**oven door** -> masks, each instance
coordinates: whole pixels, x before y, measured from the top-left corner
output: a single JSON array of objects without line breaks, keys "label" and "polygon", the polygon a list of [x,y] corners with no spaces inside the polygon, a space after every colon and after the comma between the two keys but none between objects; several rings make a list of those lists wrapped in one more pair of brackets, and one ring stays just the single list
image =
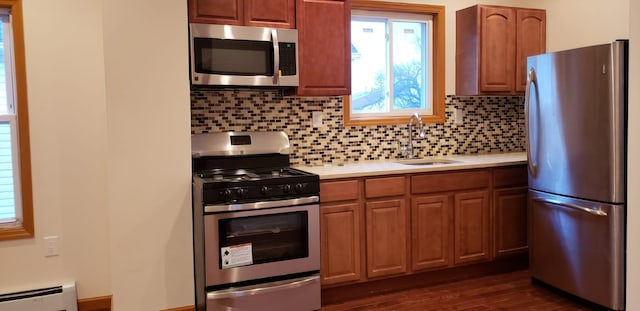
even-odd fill
[{"label": "oven door", "polygon": [[298,205],[290,205],[300,200],[268,201],[269,208],[262,208],[261,203],[252,203],[232,206],[242,210],[216,213],[207,213],[204,217],[205,263],[206,285],[218,287],[226,285],[233,285],[239,282],[248,281],[315,271],[320,270],[319,221],[319,206],[316,199],[313,203]]}]

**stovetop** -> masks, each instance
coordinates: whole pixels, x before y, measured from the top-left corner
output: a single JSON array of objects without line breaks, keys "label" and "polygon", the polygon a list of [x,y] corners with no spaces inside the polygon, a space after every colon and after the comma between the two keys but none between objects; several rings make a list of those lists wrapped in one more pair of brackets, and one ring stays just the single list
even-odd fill
[{"label": "stovetop", "polygon": [[313,174],[287,167],[281,167],[279,168],[263,168],[241,169],[213,169],[196,172],[196,175],[206,180],[207,183],[212,183],[223,182],[221,183],[257,182],[271,180],[281,180],[309,176]]},{"label": "stovetop", "polygon": [[231,169],[214,169],[196,172],[194,176],[194,181],[202,192],[204,204],[230,204],[287,199],[308,196],[317,196],[319,192],[319,176],[314,174],[287,167],[275,168]]},{"label": "stovetop", "polygon": [[307,196],[317,196],[319,192],[319,179],[318,175],[291,168],[288,155],[289,145],[288,138],[284,132],[230,132],[192,135],[193,171],[194,191],[202,192],[203,204],[227,204],[296,198]]}]

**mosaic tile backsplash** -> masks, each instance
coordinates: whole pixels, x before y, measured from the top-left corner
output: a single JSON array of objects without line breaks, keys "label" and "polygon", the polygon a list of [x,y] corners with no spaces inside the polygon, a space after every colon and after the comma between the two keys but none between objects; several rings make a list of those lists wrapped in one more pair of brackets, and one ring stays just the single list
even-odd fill
[{"label": "mosaic tile backsplash", "polygon": [[[336,164],[366,160],[389,159],[401,157],[398,147],[398,139],[405,145],[408,135],[407,124],[384,126],[345,126],[343,120],[343,106],[342,97],[305,97],[283,96],[279,90],[209,89],[191,90],[191,130],[193,134],[226,131],[260,131],[275,130],[287,132],[291,145],[291,163],[297,165],[311,165]],[[518,96],[479,96],[463,97],[448,95],[446,99],[446,120],[444,124],[427,124],[425,139],[420,139],[414,129],[414,153],[419,156],[437,156],[524,151],[524,111],[523,98]],[[312,111],[323,111],[323,126],[317,129],[312,126]],[[454,112],[456,108],[463,109],[463,125],[454,125]]]}]

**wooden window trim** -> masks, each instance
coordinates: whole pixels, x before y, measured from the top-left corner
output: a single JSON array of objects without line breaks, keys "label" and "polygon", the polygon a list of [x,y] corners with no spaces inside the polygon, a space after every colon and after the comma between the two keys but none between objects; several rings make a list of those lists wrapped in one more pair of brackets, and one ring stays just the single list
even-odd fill
[{"label": "wooden window trim", "polygon": [[[428,14],[433,16],[433,22],[434,48],[432,57],[433,69],[433,114],[428,116],[421,116],[423,122],[432,123],[444,123],[445,119],[445,7],[443,6],[421,4],[363,0],[352,0],[352,10],[362,10],[406,13],[423,14]],[[351,120],[350,107],[351,105],[350,96],[343,96],[343,108],[345,125],[350,126],[356,125],[361,126],[403,124],[407,122],[408,117],[375,117]]]},{"label": "wooden window trim", "polygon": [[20,173],[22,209],[22,222],[20,226],[9,228],[0,228],[0,240],[6,240],[26,238],[30,238],[34,236],[34,224],[32,190],[30,146],[27,97],[26,69],[22,4],[22,0],[0,0],[0,7],[9,8],[11,11],[14,55],[15,69],[15,86],[16,98],[18,139],[20,160]]}]

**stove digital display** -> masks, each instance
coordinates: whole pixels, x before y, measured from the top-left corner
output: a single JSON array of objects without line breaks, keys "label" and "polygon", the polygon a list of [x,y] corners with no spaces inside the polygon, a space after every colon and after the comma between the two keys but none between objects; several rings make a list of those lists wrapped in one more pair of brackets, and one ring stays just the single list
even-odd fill
[{"label": "stove digital display", "polygon": [[231,145],[251,145],[251,136],[247,135],[241,135],[237,136],[230,136]]}]

